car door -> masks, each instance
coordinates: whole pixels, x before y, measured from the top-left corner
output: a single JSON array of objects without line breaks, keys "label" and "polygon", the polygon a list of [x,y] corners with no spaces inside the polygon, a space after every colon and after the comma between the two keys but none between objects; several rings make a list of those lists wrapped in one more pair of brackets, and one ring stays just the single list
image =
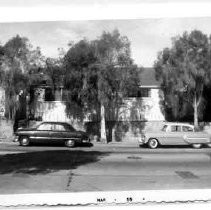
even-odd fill
[{"label": "car door", "polygon": [[178,125],[170,125],[170,127],[168,131],[167,133],[166,131],[166,140],[165,144],[168,145],[183,145],[184,143],[183,139],[182,126]]},{"label": "car door", "polygon": [[184,144],[188,144],[189,140],[188,142],[188,138],[193,136],[194,130],[192,127],[188,126],[182,126],[183,136],[183,138]]},{"label": "car door", "polygon": [[202,143],[200,144],[208,143],[210,140],[210,138],[208,134],[204,132],[200,131],[201,132],[195,132],[194,129],[189,126],[183,126],[183,130],[184,134],[183,139],[184,137],[184,142],[187,144]]},{"label": "car door", "polygon": [[51,139],[52,143],[63,143],[66,138],[67,140],[67,136],[66,134],[67,132],[64,125],[59,123],[55,123],[52,131],[51,132]]},{"label": "car door", "polygon": [[50,141],[50,134],[53,129],[53,124],[51,123],[43,123],[41,124],[37,127],[36,132],[34,138],[35,138],[35,142],[40,143],[49,143]]}]

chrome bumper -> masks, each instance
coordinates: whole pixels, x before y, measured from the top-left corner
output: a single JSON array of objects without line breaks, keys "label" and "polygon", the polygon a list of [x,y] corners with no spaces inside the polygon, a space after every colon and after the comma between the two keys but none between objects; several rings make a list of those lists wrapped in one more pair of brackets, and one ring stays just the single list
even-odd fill
[{"label": "chrome bumper", "polygon": [[18,142],[19,138],[19,136],[15,136],[13,140],[13,142]]},{"label": "chrome bumper", "polygon": [[146,143],[146,138],[143,134],[138,140],[139,145],[142,145]]},{"label": "chrome bumper", "polygon": [[90,143],[90,139],[84,139],[83,138],[82,143]]}]

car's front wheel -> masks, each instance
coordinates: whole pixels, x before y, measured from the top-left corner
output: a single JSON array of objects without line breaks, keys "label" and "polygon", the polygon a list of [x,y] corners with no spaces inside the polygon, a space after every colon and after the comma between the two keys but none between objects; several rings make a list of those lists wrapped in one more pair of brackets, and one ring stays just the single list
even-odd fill
[{"label": "car's front wheel", "polygon": [[75,146],[75,141],[70,139],[66,141],[65,140],[65,144],[66,146],[71,148]]},{"label": "car's front wheel", "polygon": [[148,144],[149,148],[153,149],[157,148],[159,143],[158,143],[157,139],[150,139],[148,142]]},{"label": "car's front wheel", "polygon": [[28,146],[30,143],[29,138],[26,136],[22,136],[24,137],[20,137],[20,141],[18,142],[20,142],[20,146]]}]

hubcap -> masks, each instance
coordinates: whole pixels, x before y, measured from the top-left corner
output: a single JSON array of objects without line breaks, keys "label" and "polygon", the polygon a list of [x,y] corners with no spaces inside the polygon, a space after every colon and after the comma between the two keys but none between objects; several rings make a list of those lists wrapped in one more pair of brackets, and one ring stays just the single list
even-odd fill
[{"label": "hubcap", "polygon": [[67,146],[73,146],[74,145],[74,141],[70,140],[67,141]]},{"label": "hubcap", "polygon": [[155,140],[151,140],[150,143],[151,147],[153,147],[153,148],[157,146],[157,141]]},{"label": "hubcap", "polygon": [[194,148],[200,148],[201,146],[201,144],[194,144],[194,146],[193,144]]},{"label": "hubcap", "polygon": [[22,144],[25,145],[29,144],[28,143],[28,139],[27,138],[23,138],[22,140]]}]

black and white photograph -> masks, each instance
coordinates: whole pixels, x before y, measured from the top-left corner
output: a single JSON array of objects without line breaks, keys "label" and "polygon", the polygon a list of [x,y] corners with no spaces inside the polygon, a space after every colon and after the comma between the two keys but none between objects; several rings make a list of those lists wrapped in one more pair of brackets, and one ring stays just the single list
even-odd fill
[{"label": "black and white photograph", "polygon": [[[44,196],[48,195],[47,201],[52,202],[60,196],[75,198],[74,204],[97,204],[116,203],[129,204],[134,202],[139,203],[156,198],[161,202],[170,195],[172,202],[191,200],[190,194],[194,200],[211,200],[211,191],[211,16],[154,17],[77,19],[35,19],[31,21],[25,17],[25,21],[17,19],[0,22],[0,196],[8,204],[12,196],[16,196],[17,202],[20,197],[33,203],[33,198],[35,194],[44,200]],[[24,7],[24,11],[30,6],[36,10],[36,2],[21,0],[14,9],[21,14],[20,6]],[[15,1],[0,1],[0,7],[7,8]],[[91,3],[96,6],[97,1],[90,1],[86,4],[90,8]],[[53,1],[55,8],[54,13],[59,5],[59,1]],[[108,5],[112,1],[103,1],[102,7]],[[60,6],[68,6],[68,1],[64,1]],[[49,9],[46,4],[40,14]],[[154,1],[144,1],[153,5]],[[81,0],[77,12],[83,4]],[[122,192],[122,198],[118,197]]]}]

